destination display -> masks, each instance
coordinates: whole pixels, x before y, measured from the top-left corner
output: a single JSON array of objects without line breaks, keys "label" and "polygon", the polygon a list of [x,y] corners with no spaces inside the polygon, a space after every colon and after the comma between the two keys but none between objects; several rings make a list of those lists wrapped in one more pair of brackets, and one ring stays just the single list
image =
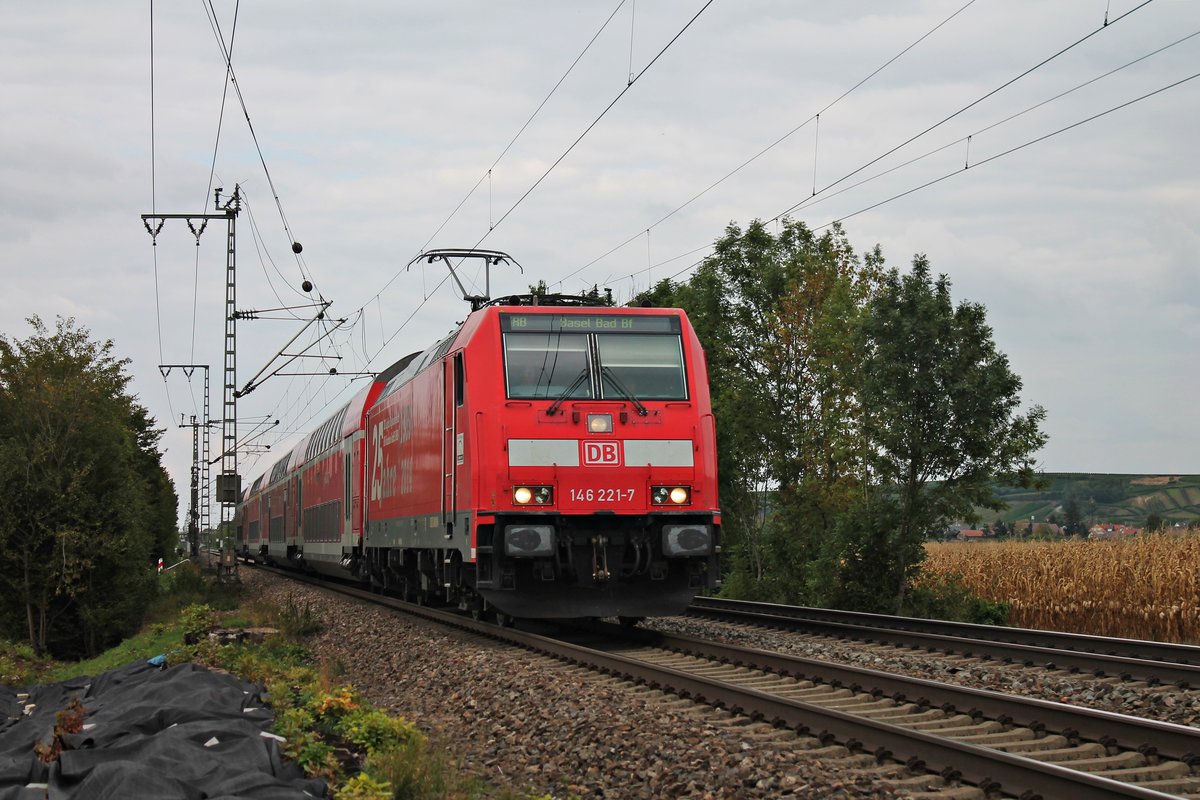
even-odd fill
[{"label": "destination display", "polygon": [[541,314],[500,314],[501,330],[505,332],[571,332],[680,333],[679,317],[662,315],[578,314],[545,313]]}]

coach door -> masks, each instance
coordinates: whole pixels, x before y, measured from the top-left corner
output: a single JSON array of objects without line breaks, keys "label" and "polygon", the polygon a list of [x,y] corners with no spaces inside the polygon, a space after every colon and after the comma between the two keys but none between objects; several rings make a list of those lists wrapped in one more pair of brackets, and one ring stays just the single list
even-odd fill
[{"label": "coach door", "polygon": [[458,352],[450,359],[443,360],[444,389],[443,485],[442,490],[442,521],[447,539],[453,537],[458,489],[459,471],[464,461],[464,438],[458,424],[458,410],[463,406],[465,377],[462,352]]}]

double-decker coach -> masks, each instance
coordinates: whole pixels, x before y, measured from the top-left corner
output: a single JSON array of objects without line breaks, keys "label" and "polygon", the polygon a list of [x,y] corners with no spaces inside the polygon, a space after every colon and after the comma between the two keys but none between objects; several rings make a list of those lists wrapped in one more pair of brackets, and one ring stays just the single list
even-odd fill
[{"label": "double-decker coach", "polygon": [[413,354],[389,367],[336,411],[253,483],[239,510],[239,530],[244,552],[272,563],[340,576],[357,575],[362,564],[364,431],[365,413],[390,379],[417,354]]}]

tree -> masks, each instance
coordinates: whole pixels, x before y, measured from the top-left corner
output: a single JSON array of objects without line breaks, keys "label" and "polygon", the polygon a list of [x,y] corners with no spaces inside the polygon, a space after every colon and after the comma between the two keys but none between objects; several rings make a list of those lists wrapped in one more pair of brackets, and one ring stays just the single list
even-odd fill
[{"label": "tree", "polygon": [[944,274],[934,281],[926,257],[917,256],[908,275],[892,268],[870,302],[860,328],[863,362],[859,392],[872,484],[880,487],[878,500],[894,510],[894,526],[885,540],[875,543],[891,552],[897,567],[889,574],[897,613],[902,609],[906,585],[921,557],[925,534],[952,519],[971,519],[974,506],[1001,509],[991,483],[1000,478],[1013,485],[1028,486],[1034,481],[1032,456],[1047,440],[1039,426],[1046,412],[1038,405],[1018,415],[1020,378],[1011,371],[1006,357],[995,348],[982,304],[962,302],[956,307],[952,304],[949,280]]},{"label": "tree", "polygon": [[882,257],[876,250],[858,259],[838,226],[818,237],[799,222],[783,220],[776,235],[761,221],[753,221],[744,231],[732,223],[687,284],[660,283],[634,303],[685,308],[706,351],[717,431],[721,499],[728,553],[733,556],[732,588],[741,595],[783,600],[800,599],[811,562],[818,557],[856,486],[861,452],[853,419],[857,413],[852,367],[855,362],[853,323],[878,279]]},{"label": "tree", "polygon": [[923,552],[921,543],[956,519],[969,519],[977,505],[1000,509],[991,482],[1002,477],[1024,486],[1033,478],[1031,455],[1043,442],[1040,407],[1018,416],[1020,382],[994,347],[981,304],[952,305],[945,276],[934,285],[923,257],[916,260],[912,276],[885,271],[878,247],[858,258],[838,225],[818,237],[801,223],[784,220],[774,234],[759,220],[743,230],[732,223],[688,283],[663,282],[636,299],[642,304],[685,308],[706,351],[717,431],[721,501],[726,541],[727,595],[877,611],[898,609]]},{"label": "tree", "polygon": [[155,586],[150,557],[174,528],[175,495],[155,449],[162,432],[126,390],[129,378],[123,371],[128,362],[112,356],[113,342],[91,342],[88,331],[60,318],[52,335],[38,317],[32,317],[33,336],[19,342],[0,337],[0,584],[5,590],[0,602],[0,623],[5,634],[23,636],[39,651],[65,655],[94,653],[136,628]]},{"label": "tree", "polygon": [[1164,520],[1160,514],[1156,511],[1153,511],[1148,514],[1144,527],[1147,532],[1151,532],[1158,531],[1164,528],[1165,525]]}]

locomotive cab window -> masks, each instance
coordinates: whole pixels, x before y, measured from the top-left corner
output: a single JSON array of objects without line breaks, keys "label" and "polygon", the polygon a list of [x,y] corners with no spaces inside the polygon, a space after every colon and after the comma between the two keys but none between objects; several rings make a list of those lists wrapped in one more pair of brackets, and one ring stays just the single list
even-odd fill
[{"label": "locomotive cab window", "polygon": [[602,377],[601,386],[603,399],[623,399],[630,394],[638,399],[682,400],[687,398],[680,337],[675,335],[609,334],[596,334]]},{"label": "locomotive cab window", "polygon": [[518,399],[556,398],[564,395],[573,398],[589,398],[593,396],[590,378],[590,365],[587,336],[579,334],[539,333],[506,333],[504,338],[507,397]]},{"label": "locomotive cab window", "polygon": [[503,337],[507,397],[517,399],[687,400],[688,393],[679,319],[673,316],[594,314],[501,314],[500,320]]}]

